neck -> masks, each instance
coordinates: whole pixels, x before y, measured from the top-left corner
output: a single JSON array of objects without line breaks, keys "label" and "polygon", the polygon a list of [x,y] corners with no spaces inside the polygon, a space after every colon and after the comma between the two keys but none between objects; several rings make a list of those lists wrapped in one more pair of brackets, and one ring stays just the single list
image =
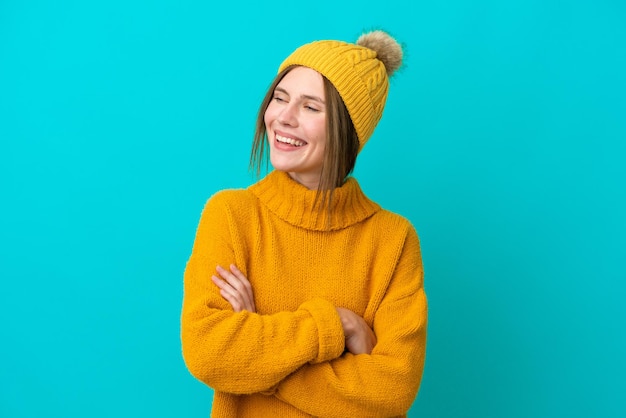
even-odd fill
[{"label": "neck", "polygon": [[299,173],[295,172],[288,172],[289,176],[294,180],[305,187],[310,190],[316,190],[319,188],[320,180],[320,175],[303,175]]}]

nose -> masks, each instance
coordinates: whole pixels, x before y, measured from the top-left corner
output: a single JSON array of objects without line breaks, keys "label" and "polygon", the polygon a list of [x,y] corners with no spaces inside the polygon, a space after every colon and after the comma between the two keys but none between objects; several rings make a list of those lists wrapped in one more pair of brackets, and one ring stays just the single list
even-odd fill
[{"label": "nose", "polygon": [[287,103],[281,110],[279,114],[277,119],[282,125],[293,126],[297,126],[297,107],[292,103]]}]

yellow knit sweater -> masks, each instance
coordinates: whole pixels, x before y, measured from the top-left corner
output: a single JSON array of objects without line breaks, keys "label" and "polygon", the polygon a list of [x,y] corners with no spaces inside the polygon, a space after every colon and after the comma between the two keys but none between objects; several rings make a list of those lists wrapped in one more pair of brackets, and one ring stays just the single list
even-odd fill
[{"label": "yellow knit sweater", "polygon": [[[227,190],[219,192],[209,199],[201,216],[191,256],[186,266],[182,315],[182,349],[187,367],[195,377],[215,390],[211,417],[388,417],[405,416],[417,393],[424,365],[427,321],[427,302],[423,287],[423,273],[418,238],[411,224],[400,216],[382,209],[363,194],[353,177],[334,193],[331,222],[327,222],[326,211],[313,209],[315,193],[294,181],[284,172],[274,171],[246,190]],[[235,263],[252,284],[257,312],[234,312],[211,281],[217,265],[226,267]],[[344,307],[362,316],[375,332],[378,342],[370,355],[345,353],[343,329],[335,307]]]}]

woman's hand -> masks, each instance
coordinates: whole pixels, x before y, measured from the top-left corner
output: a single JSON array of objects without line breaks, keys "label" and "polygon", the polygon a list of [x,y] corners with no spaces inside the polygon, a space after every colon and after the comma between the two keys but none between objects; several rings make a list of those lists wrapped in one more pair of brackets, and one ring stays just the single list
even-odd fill
[{"label": "woman's hand", "polygon": [[213,275],[212,278],[213,283],[220,288],[220,293],[223,298],[230,303],[235,312],[246,310],[250,312],[255,312],[255,306],[252,288],[248,280],[234,264],[230,264],[230,272],[218,265],[216,269],[220,277]]},{"label": "woman's hand", "polygon": [[350,310],[338,307],[336,309],[339,314],[344,331],[345,337],[345,345],[348,351],[354,354],[371,354],[373,348],[376,344],[377,340],[373,331],[362,318]]}]

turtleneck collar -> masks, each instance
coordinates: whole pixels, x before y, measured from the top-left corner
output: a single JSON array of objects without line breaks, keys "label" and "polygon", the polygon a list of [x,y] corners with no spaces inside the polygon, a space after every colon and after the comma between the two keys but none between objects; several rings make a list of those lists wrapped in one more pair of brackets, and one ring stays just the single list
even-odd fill
[{"label": "turtleneck collar", "polygon": [[361,190],[357,180],[351,177],[340,187],[334,189],[330,212],[330,223],[327,222],[328,210],[326,204],[321,208],[319,204],[313,205],[317,191],[309,189],[295,181],[285,172],[274,170],[261,180],[248,188],[266,207],[280,218],[292,225],[312,230],[321,231],[339,230],[360,222],[368,218],[380,209],[379,205],[367,198]]}]

